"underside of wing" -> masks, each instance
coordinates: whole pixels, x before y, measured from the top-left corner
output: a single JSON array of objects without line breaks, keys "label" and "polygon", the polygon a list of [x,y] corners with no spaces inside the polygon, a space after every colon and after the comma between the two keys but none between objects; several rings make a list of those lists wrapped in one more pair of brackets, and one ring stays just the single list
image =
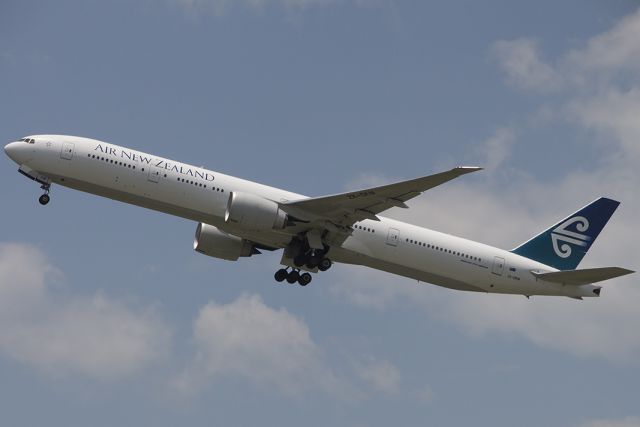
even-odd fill
[{"label": "underside of wing", "polygon": [[465,174],[483,169],[478,167],[457,167],[448,171],[415,179],[362,190],[286,203],[281,205],[282,209],[295,217],[308,221],[326,220],[338,225],[348,226],[365,219],[378,220],[377,214],[393,207],[407,208],[405,202],[417,196],[423,192]]},{"label": "underside of wing", "polygon": [[557,272],[543,273],[532,271],[533,275],[542,280],[550,282],[568,285],[582,285],[595,283],[633,273],[633,271],[618,267],[605,267],[601,268],[597,268],[574,270],[561,271]]}]

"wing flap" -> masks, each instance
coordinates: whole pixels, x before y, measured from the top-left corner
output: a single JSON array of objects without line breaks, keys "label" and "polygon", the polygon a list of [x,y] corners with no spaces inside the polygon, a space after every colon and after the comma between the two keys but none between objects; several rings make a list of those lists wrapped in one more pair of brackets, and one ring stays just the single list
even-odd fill
[{"label": "wing flap", "polygon": [[531,272],[534,276],[542,280],[567,285],[582,285],[594,283],[633,273],[634,271],[618,267],[604,267],[602,268],[596,268],[575,270],[571,270],[545,273],[534,271]]}]

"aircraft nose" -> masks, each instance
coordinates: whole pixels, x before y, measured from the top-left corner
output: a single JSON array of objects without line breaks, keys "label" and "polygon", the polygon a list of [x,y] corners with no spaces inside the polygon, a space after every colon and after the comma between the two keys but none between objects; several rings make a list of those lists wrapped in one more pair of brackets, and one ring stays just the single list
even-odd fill
[{"label": "aircraft nose", "polygon": [[15,152],[16,149],[15,148],[17,144],[16,142],[12,142],[4,146],[4,148],[5,154],[12,159],[13,159],[13,157],[12,153]]},{"label": "aircraft nose", "polygon": [[22,142],[11,142],[4,147],[4,150],[7,156],[20,165],[26,163],[31,157],[32,151],[26,143]]}]

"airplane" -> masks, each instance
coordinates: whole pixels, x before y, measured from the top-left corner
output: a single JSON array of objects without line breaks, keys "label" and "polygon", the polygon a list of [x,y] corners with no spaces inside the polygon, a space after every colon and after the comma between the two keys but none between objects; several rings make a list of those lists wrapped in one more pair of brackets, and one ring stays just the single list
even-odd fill
[{"label": "airplane", "polygon": [[9,143],[4,148],[6,154],[18,165],[20,173],[41,185],[40,205],[49,204],[51,184],[55,184],[173,215],[197,222],[193,248],[201,254],[230,261],[259,254],[263,251],[283,250],[280,269],[274,275],[275,281],[306,286],[312,281],[312,274],[328,270],[334,262],[364,266],[455,290],[502,294],[563,296],[577,299],[600,296],[601,286],[594,284],[634,272],[618,267],[577,269],[578,265],[618,206],[618,201],[601,197],[512,250],[505,250],[381,216],[382,212],[392,208],[408,208],[406,202],[426,191],[463,175],[482,170],[478,167],[456,167],[440,173],[377,187],[320,197],[309,197],[94,139],[62,135],[31,135]]}]

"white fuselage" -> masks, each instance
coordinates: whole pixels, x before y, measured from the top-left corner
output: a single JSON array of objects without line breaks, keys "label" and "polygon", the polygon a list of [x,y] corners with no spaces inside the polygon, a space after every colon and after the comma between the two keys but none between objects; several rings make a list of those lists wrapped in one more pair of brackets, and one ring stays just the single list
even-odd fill
[{"label": "white fuselage", "polygon": [[[254,194],[279,203],[305,199],[305,196],[111,144],[87,138],[53,135],[37,135],[20,160],[22,170],[43,175],[55,183],[72,188],[208,224],[245,239],[270,247],[284,248],[291,240],[293,234],[286,229],[263,232],[247,231],[224,222],[230,192],[240,192]],[[380,216],[380,221],[364,220],[354,225],[352,234],[337,247],[331,247],[330,254],[333,261],[362,265],[449,288],[483,292],[530,295],[593,296],[593,285],[579,286],[562,285],[538,280],[530,271],[557,271],[550,267],[501,249]]]}]

